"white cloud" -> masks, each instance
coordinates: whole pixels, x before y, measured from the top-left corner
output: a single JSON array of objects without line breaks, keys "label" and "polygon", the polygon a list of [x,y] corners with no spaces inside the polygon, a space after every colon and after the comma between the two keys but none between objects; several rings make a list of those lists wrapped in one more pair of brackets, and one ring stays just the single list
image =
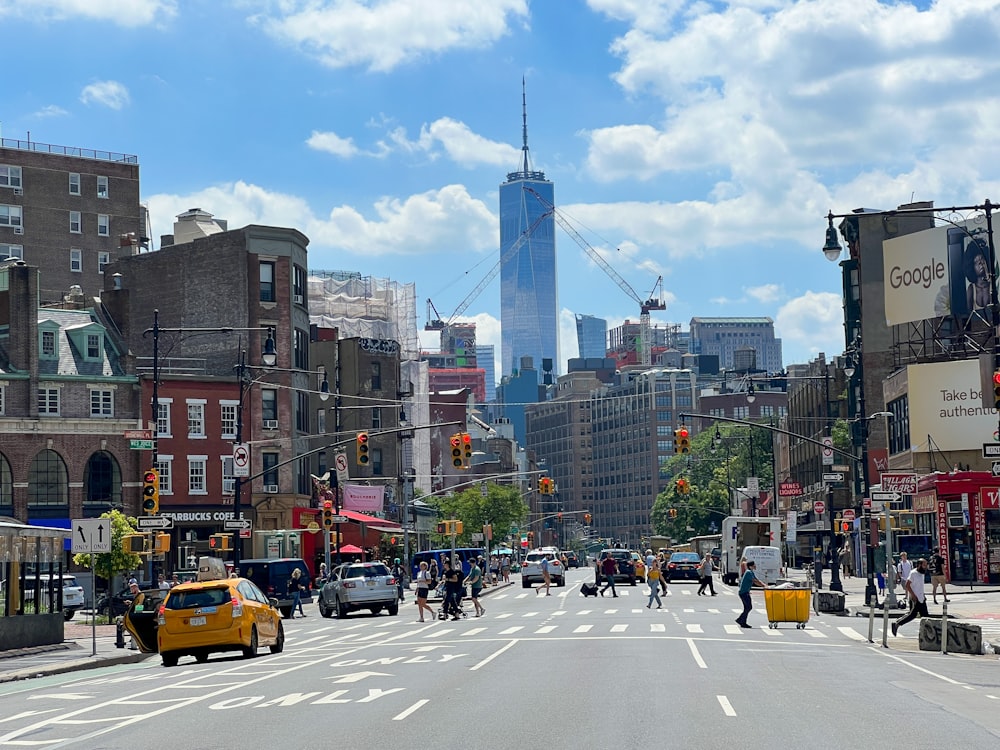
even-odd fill
[{"label": "white cloud", "polygon": [[463,185],[451,185],[403,198],[385,197],[375,203],[369,217],[354,207],[344,205],[331,208],[325,216],[315,214],[304,198],[269,191],[259,186],[240,181],[211,187],[188,195],[154,195],[148,199],[155,235],[169,232],[175,216],[193,206],[199,206],[219,218],[226,219],[232,229],[253,223],[297,228],[309,237],[311,250],[333,249],[370,256],[393,254],[412,255],[440,252],[448,248],[460,248],[471,251],[495,249],[498,230],[497,219],[482,201],[472,198]]},{"label": "white cloud", "polygon": [[790,300],[780,307],[775,318],[775,334],[782,339],[783,349],[806,350],[812,355],[822,352],[829,354],[844,351],[843,316],[843,302],[839,295],[831,293],[806,292],[805,294]]},{"label": "white cloud", "polygon": [[284,0],[251,20],[279,39],[300,49],[331,68],[366,66],[370,71],[386,72],[427,55],[441,54],[454,49],[478,49],[489,46],[508,33],[512,22],[527,22],[528,15],[527,0],[451,0],[447,2],[427,2],[423,0],[383,0],[379,2],[364,2],[360,0]]},{"label": "white cloud", "polygon": [[129,104],[130,98],[127,88],[122,84],[116,81],[99,81],[83,88],[80,95],[80,101],[86,104],[99,104],[115,110],[120,110]]},{"label": "white cloud", "polygon": [[69,21],[82,18],[131,28],[153,24],[173,18],[177,11],[176,0],[8,0],[0,3],[0,18],[7,16],[44,21]]},{"label": "white cloud", "polygon": [[775,302],[783,296],[783,290],[780,284],[765,284],[755,287],[750,287],[746,288],[746,294],[755,300],[762,303],[768,303]]},{"label": "white cloud", "polygon": [[34,118],[39,118],[60,117],[68,115],[68,112],[63,108],[56,105],[48,105],[33,113]]},{"label": "white cloud", "polygon": [[358,148],[356,147],[352,138],[343,138],[332,132],[325,132],[313,131],[310,137],[306,142],[309,147],[315,150],[329,153],[344,158],[350,158],[358,154]]}]

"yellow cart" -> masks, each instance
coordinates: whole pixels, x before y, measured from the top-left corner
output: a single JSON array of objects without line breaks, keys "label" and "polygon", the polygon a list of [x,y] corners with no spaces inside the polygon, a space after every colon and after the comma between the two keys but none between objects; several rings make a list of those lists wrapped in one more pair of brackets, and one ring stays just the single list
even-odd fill
[{"label": "yellow cart", "polygon": [[810,589],[806,588],[765,588],[764,593],[767,618],[769,622],[769,628],[776,629],[780,622],[790,622],[795,623],[797,629],[804,629],[809,619],[810,611]]}]

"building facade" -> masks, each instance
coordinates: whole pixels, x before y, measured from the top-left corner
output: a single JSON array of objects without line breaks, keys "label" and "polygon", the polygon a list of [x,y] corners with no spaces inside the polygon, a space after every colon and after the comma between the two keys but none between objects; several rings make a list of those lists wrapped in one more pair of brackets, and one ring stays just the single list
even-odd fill
[{"label": "building facade", "polygon": [[575,318],[577,335],[578,353],[578,358],[605,358],[607,351],[607,320],[589,315],[576,314]]},{"label": "building facade", "polygon": [[779,372],[783,369],[781,339],[775,338],[773,321],[770,317],[722,318],[693,317],[690,322],[690,353],[696,354],[718,355],[720,367],[730,370],[737,369],[737,352],[745,353],[748,348],[755,352],[756,367],[746,368],[766,372]]}]

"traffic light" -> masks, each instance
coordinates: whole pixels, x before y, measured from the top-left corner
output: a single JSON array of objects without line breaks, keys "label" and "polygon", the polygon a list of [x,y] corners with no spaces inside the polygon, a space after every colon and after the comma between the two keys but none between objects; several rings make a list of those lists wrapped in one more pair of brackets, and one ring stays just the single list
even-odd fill
[{"label": "traffic light", "polygon": [[154,536],[154,553],[159,554],[169,553],[171,540],[170,534],[163,533],[159,533]]},{"label": "traffic light", "polygon": [[128,554],[141,553],[145,553],[145,548],[146,536],[142,534],[130,534],[122,537],[122,548],[124,552]]},{"label": "traffic light", "polygon": [[142,507],[143,511],[149,514],[157,514],[159,506],[159,473],[157,469],[153,468],[145,471],[143,475],[142,502]]},{"label": "traffic light", "polygon": [[690,453],[690,434],[688,428],[683,426],[678,428],[674,432],[675,438],[674,443],[675,453],[684,454]]},{"label": "traffic light", "polygon": [[850,531],[851,527],[850,523],[845,521],[841,525],[841,529],[843,533],[847,533]]},{"label": "traffic light", "polygon": [[448,528],[449,526],[447,522],[439,522],[436,526],[436,533],[443,535],[448,533]]},{"label": "traffic light", "polygon": [[367,432],[358,432],[356,439],[356,460],[358,465],[363,466],[368,465],[370,459],[369,454],[369,444],[368,446],[369,437]]},{"label": "traffic light", "polygon": [[209,541],[209,545],[210,549],[218,551],[225,551],[231,549],[231,534],[219,534],[211,534]]},{"label": "traffic light", "polygon": [[668,512],[669,517],[672,519],[676,519],[678,514],[677,509],[675,508],[670,508]]},{"label": "traffic light", "polygon": [[686,495],[690,493],[690,484],[687,479],[682,478],[678,478],[675,482],[675,489],[677,494]]},{"label": "traffic light", "polygon": [[538,490],[540,495],[552,495],[554,490],[553,480],[548,477],[541,477],[539,480]]},{"label": "traffic light", "polygon": [[333,521],[333,503],[328,500],[324,500],[322,508],[322,523],[324,528],[328,530],[332,528],[334,524]]},{"label": "traffic light", "polygon": [[1000,370],[996,370],[993,375],[992,382],[993,382],[994,404],[994,408],[1000,409]]},{"label": "traffic light", "polygon": [[558,512],[557,515],[556,520],[561,523],[563,519],[563,515],[562,512]]},{"label": "traffic light", "polygon": [[457,434],[453,434],[450,438],[452,464],[454,468],[463,468],[463,459],[461,443],[462,441],[461,435]]},{"label": "traffic light", "polygon": [[528,531],[527,534],[529,544],[533,543],[534,537],[534,532],[532,531]]},{"label": "traffic light", "polygon": [[459,535],[463,533],[464,527],[463,521],[459,520],[456,520],[452,522],[454,525],[454,533]]},{"label": "traffic light", "polygon": [[591,523],[592,519],[592,515],[589,513],[585,513],[583,517],[584,518],[584,522],[587,526]]},{"label": "traffic light", "polygon": [[471,468],[472,450],[472,441],[470,433],[461,433],[462,451],[462,460],[463,458],[462,466],[465,470]]}]

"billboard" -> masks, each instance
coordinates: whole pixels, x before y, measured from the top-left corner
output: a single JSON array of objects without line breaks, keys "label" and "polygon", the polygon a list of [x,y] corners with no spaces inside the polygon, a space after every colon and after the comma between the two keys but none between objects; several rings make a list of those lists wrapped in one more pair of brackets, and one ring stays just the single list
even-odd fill
[{"label": "billboard", "polygon": [[978,359],[913,365],[907,366],[910,442],[914,449],[927,450],[928,436],[933,440],[934,447],[943,452],[961,450],[980,450],[982,444],[991,440],[998,423],[997,409],[983,407],[981,398]]},{"label": "billboard", "polygon": [[956,226],[943,226],[888,239],[883,242],[884,286],[886,322],[890,325],[948,316],[965,319],[990,305],[988,252],[985,234],[973,222]]}]

